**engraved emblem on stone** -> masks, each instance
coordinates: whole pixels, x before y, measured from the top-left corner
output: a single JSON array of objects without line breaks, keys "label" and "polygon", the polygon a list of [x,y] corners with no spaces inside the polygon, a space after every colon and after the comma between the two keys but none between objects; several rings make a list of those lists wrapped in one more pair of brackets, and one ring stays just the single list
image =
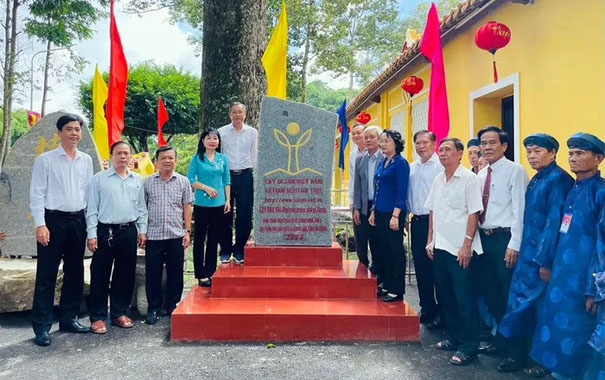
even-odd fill
[{"label": "engraved emblem on stone", "polygon": [[[278,168],[265,173],[265,175],[269,175],[277,173],[283,173],[292,176],[307,172],[310,172],[315,174],[322,175],[322,173],[314,169],[307,167],[300,169],[299,152],[300,148],[309,143],[312,133],[312,128],[309,129],[301,134],[298,138],[295,143],[291,143],[289,138],[285,133],[275,128],[273,130],[276,141],[281,145],[287,148],[288,159],[287,162],[287,168]],[[295,122],[291,122],[286,127],[287,134],[293,137],[297,136],[300,132],[300,128],[299,124]]]}]

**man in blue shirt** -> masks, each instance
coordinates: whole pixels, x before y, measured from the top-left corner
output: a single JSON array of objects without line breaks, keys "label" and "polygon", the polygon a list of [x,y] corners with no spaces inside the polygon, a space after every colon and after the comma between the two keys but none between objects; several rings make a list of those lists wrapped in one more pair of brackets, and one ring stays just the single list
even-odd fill
[{"label": "man in blue shirt", "polygon": [[[112,324],[122,328],[131,328],[133,324],[131,319],[126,315],[130,304],[134,287],[136,264],[137,243],[140,248],[144,248],[146,243],[147,213],[143,183],[139,175],[128,169],[131,156],[130,146],[122,141],[116,141],[110,148],[111,168],[98,173],[93,177],[90,187],[86,217],[88,236],[88,249],[94,253],[91,266],[90,316],[92,333],[102,334],[107,332],[105,321],[107,317],[107,298],[110,294],[110,311]],[[111,275],[111,293],[109,285]]]},{"label": "man in blue shirt", "polygon": [[546,368],[563,377],[573,378],[583,373],[591,353],[587,343],[596,326],[596,309],[594,298],[596,291],[593,274],[595,270],[595,249],[597,242],[597,224],[599,211],[596,205],[596,193],[605,186],[598,169],[605,155],[605,143],[595,136],[584,133],[576,133],[568,140],[570,169],[576,176],[576,181],[565,201],[558,237],[559,241],[555,255],[543,305],[539,311],[531,352],[531,357]]}]

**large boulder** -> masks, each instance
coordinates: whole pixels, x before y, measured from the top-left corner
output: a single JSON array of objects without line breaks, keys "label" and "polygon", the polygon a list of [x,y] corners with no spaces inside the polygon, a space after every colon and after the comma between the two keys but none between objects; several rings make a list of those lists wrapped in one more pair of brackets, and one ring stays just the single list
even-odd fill
[{"label": "large boulder", "polygon": [[[36,266],[36,260],[32,259],[0,259],[0,313],[30,310],[32,306],[35,286]],[[88,295],[90,291],[90,259],[84,260],[85,276],[84,294]],[[63,277],[62,264],[57,277],[57,283],[55,293],[55,304],[58,304]]]}]

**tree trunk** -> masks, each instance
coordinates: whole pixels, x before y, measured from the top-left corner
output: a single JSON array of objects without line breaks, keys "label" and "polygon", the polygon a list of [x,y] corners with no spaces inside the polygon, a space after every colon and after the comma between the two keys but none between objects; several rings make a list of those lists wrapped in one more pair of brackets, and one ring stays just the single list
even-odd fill
[{"label": "tree trunk", "polygon": [[3,78],[4,79],[3,88],[3,135],[0,141],[0,172],[2,171],[2,167],[10,149],[11,133],[11,124],[13,93],[15,78],[16,45],[17,39],[17,12],[19,5],[19,0],[6,0],[5,37],[5,54]]},{"label": "tree trunk", "polygon": [[41,117],[45,117],[45,108],[47,99],[48,87],[48,82],[50,67],[51,47],[52,43],[49,39],[47,42],[47,47],[45,65],[44,73],[43,90],[42,96],[41,113]]},{"label": "tree trunk", "polygon": [[266,89],[266,81],[261,59],[267,42],[265,17],[266,9],[265,0],[205,0],[203,7],[203,36],[202,63],[201,110],[201,129],[218,128],[229,123],[228,104],[238,100],[247,106],[247,124],[257,127],[261,101]]},{"label": "tree trunk", "polygon": [[354,74],[352,70],[351,70],[349,74],[349,84],[347,94],[347,98],[350,102],[352,100],[352,96],[354,83]]},{"label": "tree trunk", "polygon": [[309,57],[310,43],[310,39],[309,35],[307,35],[304,47],[304,51],[301,71],[301,79],[302,97],[301,102],[306,104],[306,95],[307,73],[307,69]]}]

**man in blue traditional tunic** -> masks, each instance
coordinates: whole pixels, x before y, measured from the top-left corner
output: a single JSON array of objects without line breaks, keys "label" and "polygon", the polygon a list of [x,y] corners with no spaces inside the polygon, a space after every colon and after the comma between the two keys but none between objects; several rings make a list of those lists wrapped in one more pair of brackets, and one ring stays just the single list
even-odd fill
[{"label": "man in blue traditional tunic", "polygon": [[562,219],[559,230],[559,240],[552,268],[552,273],[546,291],[544,301],[538,312],[536,328],[533,339],[530,355],[534,360],[553,372],[553,376],[560,379],[581,377],[586,370],[587,363],[591,356],[591,350],[587,342],[596,328],[596,308],[594,301],[596,289],[593,275],[596,269],[597,220],[600,212],[596,203],[597,192],[605,187],[605,183],[601,177],[598,167],[605,155],[605,143],[592,134],[576,133],[568,140],[570,169],[576,176],[576,181],[565,202]]},{"label": "man in blue traditional tunic", "polygon": [[[525,197],[524,226],[519,256],[512,279],[508,298],[507,311],[500,324],[499,331],[508,341],[508,355],[499,365],[498,370],[502,372],[511,372],[519,370],[526,364],[529,345],[534,332],[536,306],[541,298],[549,278],[558,238],[558,233],[563,212],[563,207],[566,197],[574,182],[573,178],[556,164],[556,156],[559,146],[558,140],[544,133],[536,133],[526,137],[523,142],[529,164],[537,172],[528,185]],[[531,368],[532,375],[545,372],[541,367]]]},{"label": "man in blue traditional tunic", "polygon": [[601,189],[597,195],[597,205],[601,211],[597,228],[597,273],[595,273],[595,281],[597,289],[594,303],[598,305],[597,321],[599,322],[588,343],[594,350],[592,360],[584,379],[594,379],[605,380],[605,189]]}]

